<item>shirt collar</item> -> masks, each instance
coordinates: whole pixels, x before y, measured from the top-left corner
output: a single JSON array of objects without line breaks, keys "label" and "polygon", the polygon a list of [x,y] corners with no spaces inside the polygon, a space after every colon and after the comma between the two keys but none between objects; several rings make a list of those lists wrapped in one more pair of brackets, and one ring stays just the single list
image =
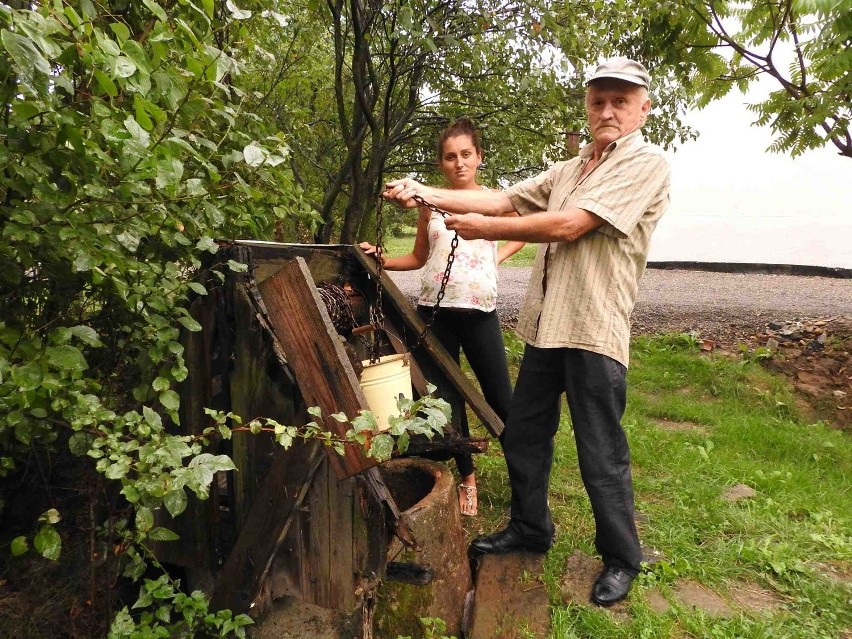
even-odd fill
[{"label": "shirt collar", "polygon": [[[612,142],[605,147],[601,160],[605,158],[617,148],[630,146],[636,140],[641,138],[641,129],[638,129]],[[593,144],[586,144],[579,152],[578,156],[584,160],[588,160],[592,156],[593,150]]]}]

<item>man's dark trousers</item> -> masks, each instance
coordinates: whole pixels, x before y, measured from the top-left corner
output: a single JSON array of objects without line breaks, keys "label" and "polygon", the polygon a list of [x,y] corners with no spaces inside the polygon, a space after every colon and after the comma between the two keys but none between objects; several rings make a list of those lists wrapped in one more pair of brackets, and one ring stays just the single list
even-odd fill
[{"label": "man's dark trousers", "polygon": [[531,541],[549,545],[555,532],[548,504],[548,487],[554,449],[554,437],[558,429],[562,391],[566,393],[574,430],[581,475],[591,502],[596,524],[596,547],[606,565],[621,568],[634,575],[639,571],[642,555],[634,519],[634,503],[628,442],[620,422],[626,403],[626,368],[616,360],[594,352],[571,348],[539,348],[527,345],[517,380],[502,442],[507,463],[512,491],[510,527]]}]

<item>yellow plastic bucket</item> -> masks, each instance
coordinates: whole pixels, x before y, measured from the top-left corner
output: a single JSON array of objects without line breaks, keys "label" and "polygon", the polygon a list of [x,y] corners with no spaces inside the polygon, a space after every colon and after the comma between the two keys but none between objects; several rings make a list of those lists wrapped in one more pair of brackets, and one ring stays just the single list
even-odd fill
[{"label": "yellow plastic bucket", "polygon": [[369,409],[374,415],[380,431],[386,430],[389,426],[388,417],[398,414],[397,401],[400,395],[412,399],[412,390],[410,370],[407,354],[396,354],[380,357],[379,361],[371,364],[369,360],[362,361],[363,368],[360,380],[361,387],[366,398]]}]

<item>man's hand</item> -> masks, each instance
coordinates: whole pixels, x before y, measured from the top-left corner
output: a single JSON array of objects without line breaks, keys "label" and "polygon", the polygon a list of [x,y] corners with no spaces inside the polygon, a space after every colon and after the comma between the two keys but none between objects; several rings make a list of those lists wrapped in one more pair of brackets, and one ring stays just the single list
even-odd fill
[{"label": "man's hand", "polygon": [[386,200],[393,201],[400,206],[404,208],[414,208],[421,205],[413,199],[413,195],[418,195],[428,200],[428,195],[430,191],[429,187],[425,186],[410,178],[405,178],[388,182],[385,186],[386,189],[382,195]]},{"label": "man's hand", "polygon": [[466,240],[479,239],[490,239],[485,235],[492,222],[492,218],[476,213],[469,213],[464,215],[457,215],[449,216],[444,219],[445,226],[449,229],[457,232],[461,238]]}]

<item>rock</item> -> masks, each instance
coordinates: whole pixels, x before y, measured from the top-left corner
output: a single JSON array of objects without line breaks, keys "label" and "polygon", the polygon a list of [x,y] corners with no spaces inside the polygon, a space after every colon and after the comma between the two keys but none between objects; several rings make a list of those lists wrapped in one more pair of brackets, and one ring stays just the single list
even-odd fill
[{"label": "rock", "polygon": [[691,609],[699,610],[710,616],[729,618],[733,616],[734,612],[724,599],[698,582],[688,580],[677,583],[673,592],[674,598],[682,605]]},{"label": "rock", "polygon": [[598,560],[576,549],[571,555],[566,558],[560,585],[560,589],[564,603],[591,606],[590,597],[591,590],[595,580],[603,568],[603,564]]},{"label": "rock", "polygon": [[744,484],[739,483],[733,486],[723,493],[723,499],[730,502],[738,501],[744,499],[749,499],[755,497],[757,493],[754,489]]},{"label": "rock", "polygon": [[476,578],[472,618],[469,631],[465,636],[469,639],[520,639],[524,637],[547,637],[550,633],[550,610],[548,593],[541,577],[543,570],[543,555],[527,553],[514,553],[505,555],[484,555],[479,561]]},{"label": "rock", "polygon": [[815,339],[816,340],[812,340],[807,344],[806,349],[808,352],[820,351],[824,349],[823,343]]},{"label": "rock", "polygon": [[657,588],[650,588],[645,593],[645,597],[649,607],[652,611],[660,615],[665,614],[670,610],[671,606],[667,600]]},{"label": "rock", "polygon": [[774,337],[769,337],[766,342],[766,347],[771,351],[776,351],[779,346],[779,341]]}]

